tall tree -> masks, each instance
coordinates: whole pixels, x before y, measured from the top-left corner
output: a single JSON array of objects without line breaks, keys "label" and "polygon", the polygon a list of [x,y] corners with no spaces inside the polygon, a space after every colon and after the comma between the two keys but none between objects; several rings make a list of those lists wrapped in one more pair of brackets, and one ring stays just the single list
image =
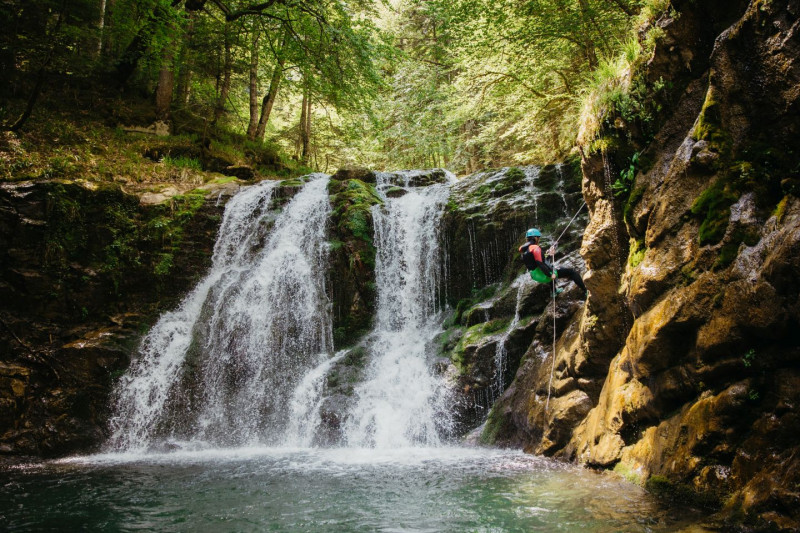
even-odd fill
[{"label": "tall tree", "polygon": [[175,63],[174,59],[175,49],[175,42],[170,40],[163,49],[161,64],[159,69],[157,87],[155,93],[155,104],[156,120],[166,122],[170,120],[170,111],[173,94],[175,77]]},{"label": "tall tree", "polygon": [[216,124],[225,111],[231,85],[231,80],[233,64],[231,28],[230,24],[226,22],[223,30],[224,34],[224,47],[223,62],[221,70],[217,72],[218,88],[218,96],[213,117],[212,124]]},{"label": "tall tree", "polygon": [[260,115],[255,133],[251,140],[263,140],[265,133],[266,127],[276,100],[281,81],[283,77],[285,64],[284,47],[285,49],[288,32],[284,32],[280,45],[276,51],[276,63],[274,67],[269,87],[263,98],[261,106]]},{"label": "tall tree", "polygon": [[260,54],[259,47],[260,32],[258,28],[252,29],[252,40],[250,50],[249,77],[249,123],[247,131],[247,135],[250,140],[255,139],[259,121],[259,99],[258,94],[259,90],[258,71]]}]

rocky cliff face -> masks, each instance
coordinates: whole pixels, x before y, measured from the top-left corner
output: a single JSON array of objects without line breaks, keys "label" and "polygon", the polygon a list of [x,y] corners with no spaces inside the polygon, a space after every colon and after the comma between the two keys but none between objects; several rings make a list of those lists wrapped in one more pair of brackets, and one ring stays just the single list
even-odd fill
[{"label": "rocky cliff face", "polygon": [[222,208],[218,192],[207,200],[207,192],[183,195],[159,206],[141,206],[138,197],[124,193],[119,187],[63,182],[21,182],[0,184],[0,454],[61,455],[78,450],[88,450],[102,442],[112,381],[124,371],[139,337],[163,309],[171,307],[208,266]]},{"label": "rocky cliff face", "polygon": [[[798,404],[800,299],[800,201],[797,196],[800,114],[800,2],[752,2],[748,5],[673,3],[674,13],[657,21],[663,32],[643,80],[676,80],[653,137],[622,117],[608,116],[601,150],[584,147],[583,191],[592,216],[581,245],[590,297],[585,307],[562,326],[554,357],[529,348],[513,384],[495,407],[484,434],[501,443],[525,445],[528,449],[619,471],[655,489],[676,494],[694,494],[723,509],[722,518],[780,530],[800,527],[798,491]],[[610,187],[635,154],[639,162],[635,180],[624,196],[614,197]],[[553,368],[551,399],[545,398]]]}]

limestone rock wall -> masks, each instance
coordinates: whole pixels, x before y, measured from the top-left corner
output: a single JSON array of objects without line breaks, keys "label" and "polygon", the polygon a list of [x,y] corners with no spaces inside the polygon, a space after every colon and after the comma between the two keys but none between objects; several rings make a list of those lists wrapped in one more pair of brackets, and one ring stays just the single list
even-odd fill
[{"label": "limestone rock wall", "polygon": [[[722,510],[722,519],[780,531],[800,528],[798,441],[798,366],[800,354],[800,200],[797,196],[800,148],[800,2],[755,2],[734,4],[673,2],[676,17],[665,16],[657,22],[664,32],[644,76],[676,80],[653,138],[632,123],[610,118],[604,130],[604,150],[584,146],[583,191],[592,216],[580,249],[587,265],[588,302],[561,330],[555,356],[525,357],[514,383],[494,409],[486,429],[497,443],[523,444],[527,449],[618,471],[657,490],[693,495]],[[644,160],[628,195],[615,199],[609,187],[636,151]],[[552,398],[542,396],[554,366]]]}]

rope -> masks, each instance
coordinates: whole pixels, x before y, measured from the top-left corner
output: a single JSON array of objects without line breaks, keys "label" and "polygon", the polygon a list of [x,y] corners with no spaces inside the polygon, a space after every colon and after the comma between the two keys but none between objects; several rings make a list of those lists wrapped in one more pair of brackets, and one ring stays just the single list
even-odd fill
[{"label": "rope", "polygon": [[555,280],[552,280],[552,284],[553,292],[552,290],[553,312],[553,339],[552,360],[550,377],[548,387],[548,392],[545,409],[545,416],[549,408],[549,402],[551,394],[551,390],[555,364],[556,352],[556,303]]},{"label": "rope", "polygon": [[586,202],[584,201],[570,221],[569,221],[567,225],[559,236],[554,242],[554,245],[558,243],[563,236],[571,225],[574,222],[578,215],[586,205]]},{"label": "rope", "polygon": [[[545,417],[548,412],[552,386],[552,382],[554,373],[556,354],[556,341],[557,337],[556,326],[556,284],[555,279],[551,279],[552,289],[553,313],[553,339],[552,356],[551,371],[548,386],[548,392],[545,409]],[[550,248],[550,254],[552,259],[553,269],[557,273],[555,261],[556,246],[566,232],[586,205],[585,200],[575,214],[570,220],[560,235],[553,243]]]}]

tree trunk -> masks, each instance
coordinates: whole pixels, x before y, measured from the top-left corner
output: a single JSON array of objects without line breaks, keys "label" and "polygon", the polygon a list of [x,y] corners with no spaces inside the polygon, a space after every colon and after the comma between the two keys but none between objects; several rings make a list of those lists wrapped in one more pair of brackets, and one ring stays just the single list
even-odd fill
[{"label": "tree trunk", "polygon": [[161,66],[159,71],[157,88],[155,94],[155,102],[156,120],[167,122],[170,118],[170,110],[174,86],[174,42],[168,42],[163,52]]},{"label": "tree trunk", "polygon": [[251,50],[249,80],[249,123],[247,131],[247,137],[251,140],[255,140],[259,123],[258,75],[259,52],[258,45],[260,34],[259,30],[254,30]]},{"label": "tree trunk", "polygon": [[100,9],[98,25],[98,37],[97,42],[96,57],[101,57],[103,49],[104,39],[105,21],[105,17],[107,4],[106,0],[100,0]]},{"label": "tree trunk", "polygon": [[261,109],[261,113],[256,132],[256,139],[263,140],[264,138],[266,126],[269,120],[278,92],[279,87],[283,74],[283,70],[285,62],[282,57],[278,62],[274,69],[269,88],[263,99]]},{"label": "tree trunk", "polygon": [[[590,5],[589,7],[587,0],[579,0],[579,4],[581,13],[584,44],[584,48],[589,67],[593,70],[599,65],[596,48],[593,40],[591,36],[590,25],[594,25],[594,21],[591,15]],[[602,37],[602,35],[598,35],[598,37]]]},{"label": "tree trunk", "polygon": [[33,89],[29,97],[24,110],[14,123],[4,128],[14,132],[19,131],[24,125],[30,117],[43,87],[46,77],[47,69],[53,58],[58,47],[58,38],[59,31],[66,13],[67,0],[63,0],[55,27],[51,33],[46,36],[52,44],[47,55],[44,59],[37,74],[37,80]]},{"label": "tree trunk", "polygon": [[303,111],[301,115],[301,135],[302,147],[301,160],[305,163],[307,162],[310,150],[311,120],[311,96],[310,91],[307,87],[304,92],[303,101]]},{"label": "tree trunk", "polygon": [[177,102],[182,105],[186,105],[189,100],[192,74],[190,57],[189,52],[194,46],[195,27],[197,16],[196,11],[189,11],[189,19],[186,36],[179,57],[179,74],[177,86]]},{"label": "tree trunk", "polygon": [[271,78],[269,88],[262,101],[261,112],[256,132],[256,139],[263,140],[265,133],[265,129],[270,117],[278,92],[279,86],[283,76],[283,71],[285,63],[285,59],[283,56],[283,52],[286,42],[287,35],[284,33],[284,38],[278,53],[277,62]]},{"label": "tree trunk", "polygon": [[304,88],[301,109],[301,114],[299,126],[299,132],[298,141],[296,144],[296,152],[303,162],[305,157],[306,133],[305,129],[306,127],[306,121],[307,99],[308,93],[307,88]]},{"label": "tree trunk", "polygon": [[225,48],[224,53],[224,60],[222,80],[219,96],[215,110],[212,124],[216,124],[219,119],[225,111],[225,106],[230,89],[232,64],[231,45],[229,31],[229,25],[226,23],[224,30],[224,43]]},{"label": "tree trunk", "polygon": [[107,57],[113,55],[113,48],[114,42],[112,39],[113,29],[113,16],[116,0],[105,0],[105,11],[103,17],[103,25],[100,46],[103,55]]}]

